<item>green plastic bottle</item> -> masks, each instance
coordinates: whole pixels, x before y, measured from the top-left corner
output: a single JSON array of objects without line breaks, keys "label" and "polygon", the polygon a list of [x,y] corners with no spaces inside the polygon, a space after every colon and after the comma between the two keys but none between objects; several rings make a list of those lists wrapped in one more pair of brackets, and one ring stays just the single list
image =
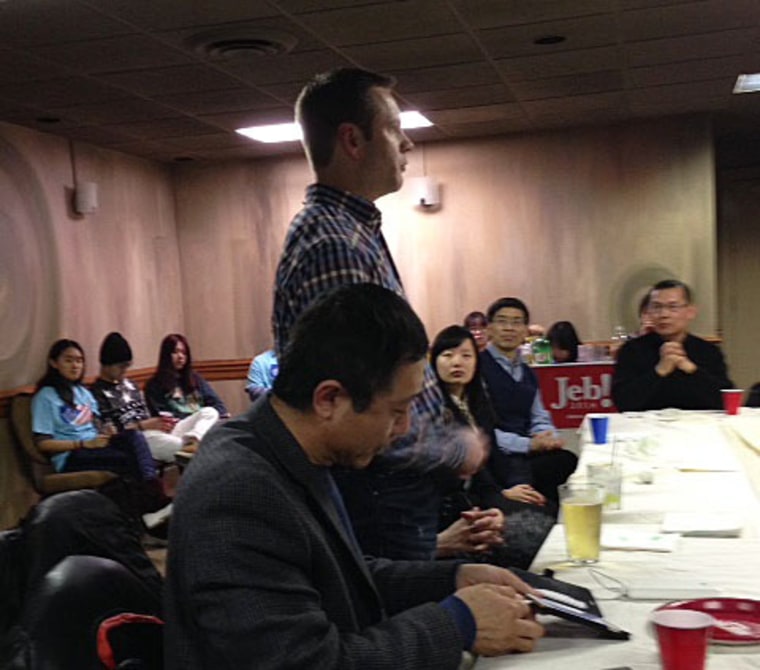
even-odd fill
[{"label": "green plastic bottle", "polygon": [[533,363],[536,365],[548,365],[554,363],[551,343],[544,337],[540,337],[532,342],[532,353]]}]

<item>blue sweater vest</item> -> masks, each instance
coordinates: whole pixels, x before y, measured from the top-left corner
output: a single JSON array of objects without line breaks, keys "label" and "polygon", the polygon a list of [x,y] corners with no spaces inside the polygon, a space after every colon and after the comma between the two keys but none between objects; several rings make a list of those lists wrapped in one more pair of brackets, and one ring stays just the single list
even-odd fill
[{"label": "blue sweater vest", "polygon": [[531,424],[531,410],[538,388],[538,381],[534,372],[526,365],[522,363],[523,376],[521,382],[516,382],[512,377],[493,357],[489,352],[485,351],[480,355],[481,375],[486,385],[497,420],[496,428],[503,431],[517,434],[523,436],[528,436]]}]

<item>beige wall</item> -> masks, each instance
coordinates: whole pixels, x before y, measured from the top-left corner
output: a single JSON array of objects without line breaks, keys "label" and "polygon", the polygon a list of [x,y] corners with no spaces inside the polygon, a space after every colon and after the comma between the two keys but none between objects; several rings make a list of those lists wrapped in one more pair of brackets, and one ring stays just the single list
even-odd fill
[{"label": "beige wall", "polygon": [[[717,327],[715,307],[716,275],[715,212],[712,141],[708,124],[696,118],[611,128],[433,144],[417,148],[410,156],[407,177],[430,175],[442,184],[443,206],[438,212],[416,211],[409,180],[401,191],[377,201],[384,213],[384,230],[412,303],[422,316],[431,335],[473,309],[484,309],[494,298],[509,294],[523,297],[532,309],[534,319],[547,325],[564,318],[574,321],[585,339],[606,339],[618,322],[634,329],[636,302],[646,286],[666,276],[678,276],[693,284],[702,305],[696,331],[712,335]],[[177,207],[188,332],[209,352],[245,357],[270,345],[271,283],[288,221],[300,206],[309,173],[304,159],[295,157],[217,166],[184,166],[177,172]],[[214,268],[214,281],[199,283],[196,268]]]},{"label": "beige wall", "polygon": [[[0,389],[28,383],[40,373],[49,342],[63,334],[80,340],[88,352],[93,372],[99,341],[108,330],[120,329],[132,343],[137,367],[154,364],[160,337],[174,329],[187,333],[197,358],[246,358],[270,345],[271,284],[288,221],[299,208],[310,173],[303,157],[295,157],[171,169],[106,150],[77,145],[75,160],[79,179],[98,181],[100,205],[96,213],[78,217],[69,208],[73,158],[66,140],[7,125],[0,125]],[[616,323],[634,326],[634,300],[648,282],[672,274],[693,283],[702,309],[695,330],[709,334],[716,332],[716,260],[713,161],[709,128],[706,122],[682,119],[621,127],[433,144],[414,150],[406,176],[431,175],[442,184],[443,206],[436,212],[415,210],[411,185],[378,201],[385,214],[385,232],[410,297],[432,333],[503,294],[524,296],[538,322],[573,319],[585,339],[606,338]]]},{"label": "beige wall", "polygon": [[[67,140],[0,123],[0,390],[28,384],[41,373],[49,344],[61,335],[79,340],[88,352],[91,372],[95,371],[99,342],[108,331],[118,329],[132,342],[138,368],[155,364],[159,340],[170,331],[186,332],[197,359],[246,358],[270,345],[271,283],[288,222],[299,208],[310,173],[303,158],[295,157],[217,165],[167,167],[102,149],[76,144],[74,156]],[[702,312],[695,330],[709,334],[716,332],[716,267],[714,171],[709,127],[705,121],[682,119],[609,128],[432,144],[411,153],[407,176],[430,174],[442,184],[443,207],[434,213],[414,210],[410,185],[378,202],[385,215],[385,232],[412,302],[427,324],[430,334],[499,296],[510,293],[525,298],[539,323],[570,318],[586,339],[606,338],[616,322],[634,327],[634,303],[646,284],[670,274],[682,277],[696,288]],[[4,526],[24,507],[29,494],[17,478],[4,425],[0,429],[0,507],[13,498],[0,520]],[[80,179],[98,182],[100,205],[96,213],[77,217],[70,208],[74,166]],[[240,380],[214,384],[234,413],[247,405]],[[742,248],[739,228],[731,228],[730,248]],[[732,354],[745,355],[751,345],[747,338]],[[751,281],[735,284],[751,296]],[[737,220],[748,221],[751,213],[747,205]]]},{"label": "beige wall", "polygon": [[720,284],[719,299],[724,349],[731,366],[731,378],[738,387],[747,389],[753,384],[760,381],[760,357],[758,353],[758,334],[760,330],[760,307],[756,294],[760,281],[760,193],[760,169],[737,170],[722,172],[720,181],[719,238],[719,250]]},{"label": "beige wall", "polygon": [[[83,342],[93,368],[100,340],[107,331],[119,328],[133,344],[136,366],[153,365],[161,336],[175,329],[187,333],[197,358],[246,358],[270,345],[271,290],[275,267],[288,221],[298,209],[311,173],[302,157],[170,168],[102,149],[77,144],[75,157],[66,140],[5,124],[0,129],[0,389],[29,383],[40,373],[50,341],[65,334]],[[711,335],[717,330],[715,208],[712,144],[708,124],[700,119],[676,119],[608,128],[432,144],[417,148],[411,155],[407,176],[431,175],[442,184],[443,205],[437,212],[415,210],[411,185],[378,201],[385,214],[385,232],[411,299],[432,332],[507,293],[525,298],[539,323],[571,318],[587,340],[607,337],[616,323],[634,327],[634,303],[648,282],[672,274],[693,284],[702,310],[694,330]],[[100,205],[96,213],[80,217],[70,210],[74,162],[79,179],[98,181]]]},{"label": "beige wall", "polygon": [[173,192],[170,173],[165,167],[118,153],[81,145],[74,147],[77,177],[98,182],[99,207],[94,214],[76,215],[70,207],[73,182],[72,153],[66,140],[0,123],[0,338],[0,390],[30,383],[43,371],[48,346],[60,336],[79,340],[89,357],[89,372],[96,372],[98,347],[105,333],[120,329],[132,344],[137,367],[155,363],[159,340],[166,332],[184,329],[184,324]]}]

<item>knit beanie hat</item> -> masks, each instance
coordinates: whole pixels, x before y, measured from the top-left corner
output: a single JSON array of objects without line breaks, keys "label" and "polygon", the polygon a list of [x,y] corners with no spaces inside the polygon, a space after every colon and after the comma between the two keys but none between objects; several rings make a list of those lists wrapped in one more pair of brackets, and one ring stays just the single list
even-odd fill
[{"label": "knit beanie hat", "polygon": [[132,361],[133,356],[130,346],[123,336],[117,332],[112,332],[106,336],[101,346],[100,353],[100,361],[101,365],[110,365]]}]

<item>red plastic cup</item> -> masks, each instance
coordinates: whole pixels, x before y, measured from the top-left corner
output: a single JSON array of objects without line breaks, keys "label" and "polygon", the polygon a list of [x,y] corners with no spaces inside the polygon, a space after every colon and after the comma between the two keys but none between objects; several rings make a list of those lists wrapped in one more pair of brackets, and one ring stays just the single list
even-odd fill
[{"label": "red plastic cup", "polygon": [[722,389],[721,391],[723,400],[724,410],[729,415],[737,415],[743,399],[743,389]]},{"label": "red plastic cup", "polygon": [[660,651],[661,666],[663,670],[704,670],[708,643],[711,631],[715,621],[711,616],[703,612],[690,610],[675,609],[671,610],[657,610],[651,617],[655,629]]}]

